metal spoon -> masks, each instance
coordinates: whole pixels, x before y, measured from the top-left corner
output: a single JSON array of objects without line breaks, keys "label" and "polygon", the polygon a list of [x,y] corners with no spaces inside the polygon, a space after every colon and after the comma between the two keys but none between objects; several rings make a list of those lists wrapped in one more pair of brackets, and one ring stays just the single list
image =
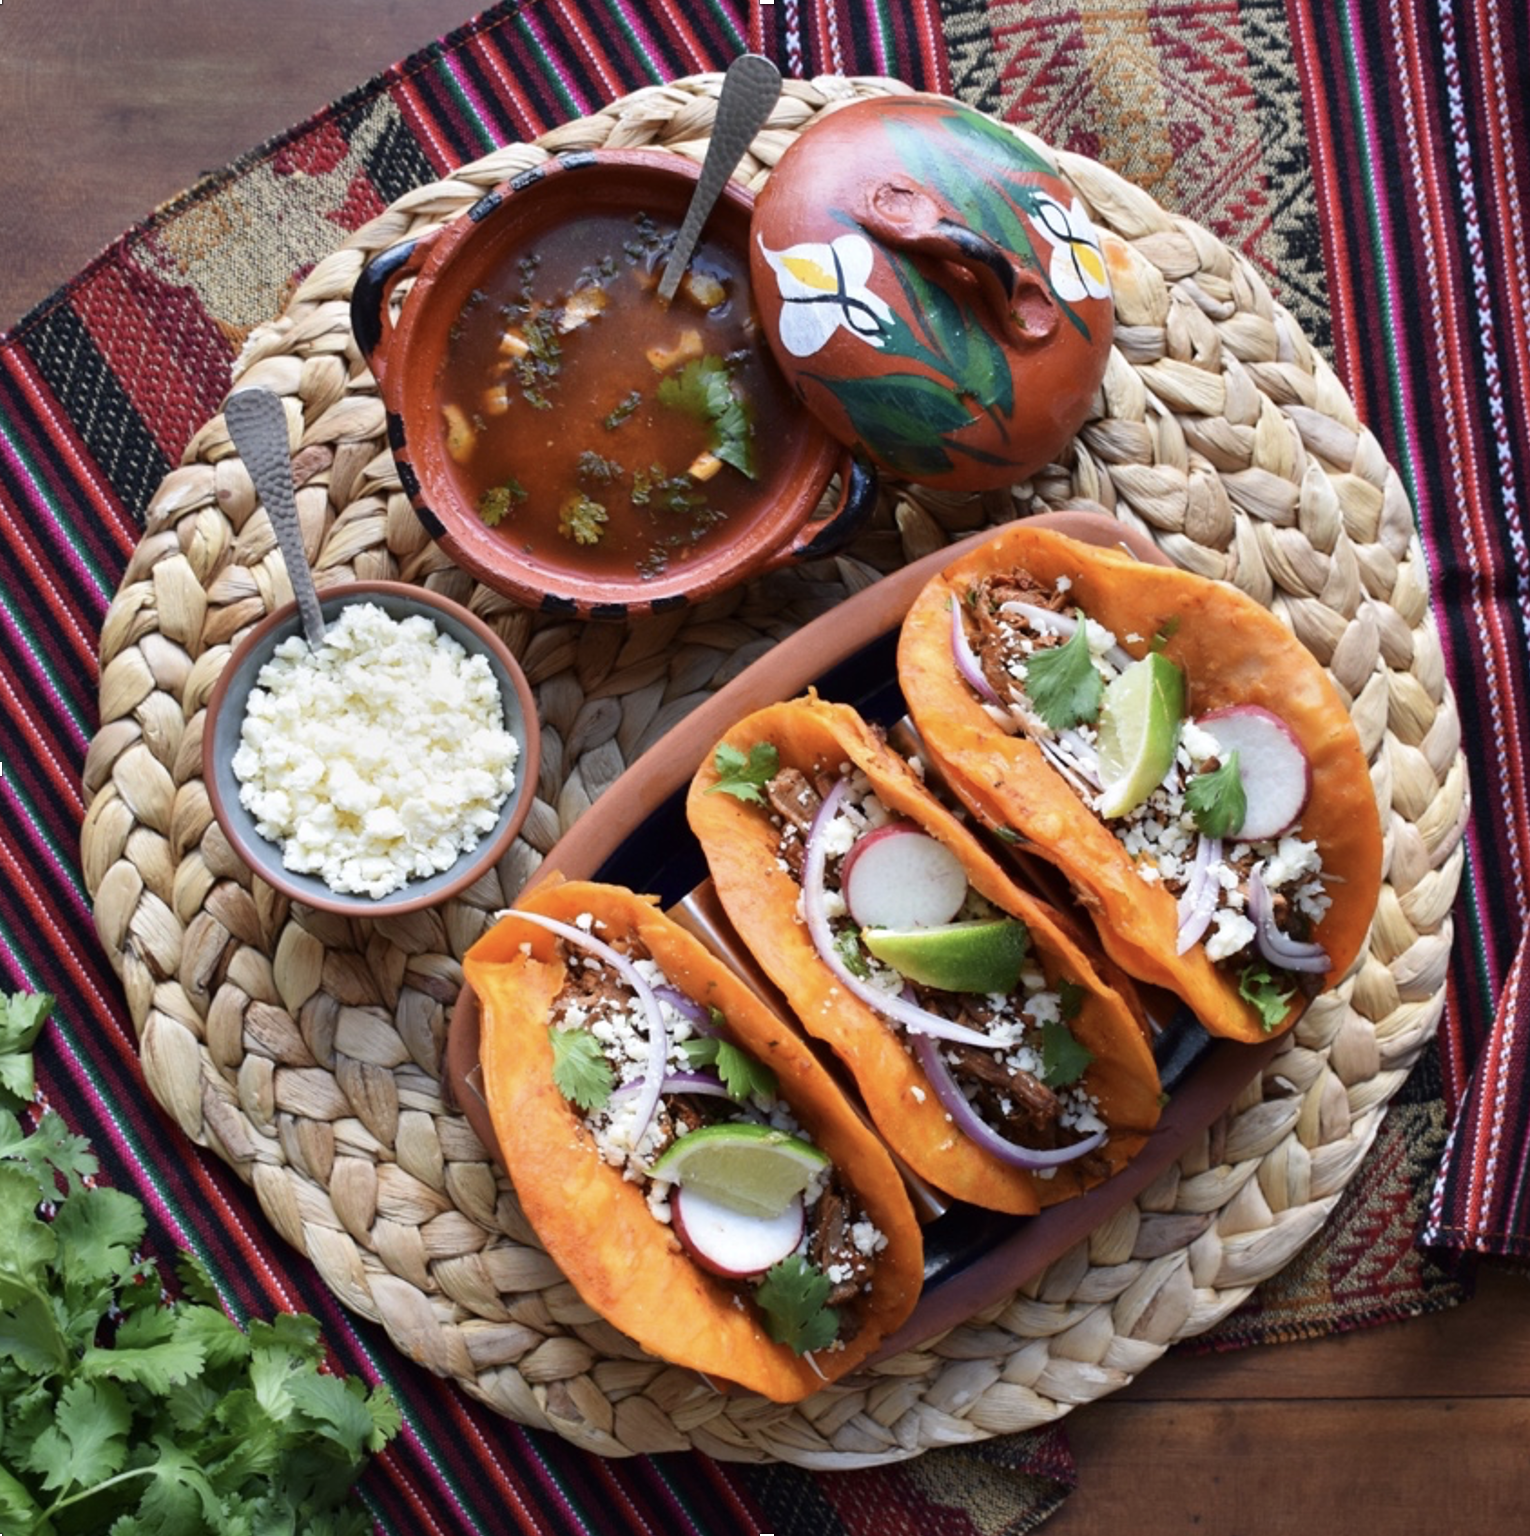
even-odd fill
[{"label": "metal spoon", "polygon": [[695,190],[658,286],[658,298],[666,304],[673,298],[712,207],[759,129],[764,125],[781,92],[781,77],[775,64],[763,55],[745,54],[736,58],[727,70],[721,88],[712,133]]},{"label": "metal spoon", "polygon": [[311,650],[322,646],[326,628],[302,537],[291,472],[286,415],[278,395],[261,386],[246,386],[232,392],[226,400],[224,414],[232,441],[251,476],[275,532],[299,610],[304,635]]}]

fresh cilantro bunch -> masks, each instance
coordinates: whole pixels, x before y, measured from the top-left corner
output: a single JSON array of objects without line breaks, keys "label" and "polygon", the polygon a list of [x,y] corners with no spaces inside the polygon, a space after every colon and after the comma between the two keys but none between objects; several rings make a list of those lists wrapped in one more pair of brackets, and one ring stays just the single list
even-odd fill
[{"label": "fresh cilantro bunch", "polygon": [[146,1230],[145,1210],[135,1196],[91,1183],[98,1166],[84,1139],[68,1133],[56,1113],[44,1112],[30,1135],[17,1117],[33,1097],[32,1046],[52,1007],[49,997],[0,997],[0,1531],[6,1536],[180,1536],[304,1532],[306,1536],[344,1536],[371,1531],[370,1515],[347,1496],[368,1455],[381,1449],[401,1426],[391,1394],[323,1373],[318,1322],[307,1315],[281,1315],[243,1330],[222,1311],[207,1272],[190,1254],[180,1258],[181,1298],[167,1299],[156,1264],[136,1256]]}]

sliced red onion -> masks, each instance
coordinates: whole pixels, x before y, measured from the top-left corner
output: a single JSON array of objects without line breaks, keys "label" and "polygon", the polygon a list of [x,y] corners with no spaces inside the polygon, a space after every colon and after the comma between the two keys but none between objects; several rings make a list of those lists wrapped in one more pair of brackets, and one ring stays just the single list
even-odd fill
[{"label": "sliced red onion", "polygon": [[[716,1074],[697,1072],[672,1072],[662,1077],[660,1095],[683,1094],[733,1098]],[[617,1103],[629,1098],[644,1086],[646,1079],[640,1076],[629,1080],[613,1090],[607,1102]]]},{"label": "sliced red onion", "polygon": [[1262,955],[1272,964],[1293,972],[1323,974],[1331,967],[1330,956],[1321,945],[1295,940],[1281,931],[1276,925],[1273,914],[1273,901],[1261,875],[1260,869],[1257,865],[1249,875],[1249,914],[1255,923],[1257,944]]},{"label": "sliced red onion", "polygon": [[984,702],[1002,706],[1002,700],[989,683],[967,636],[962,616],[960,601],[953,597],[951,604],[951,644],[958,672]]},{"label": "sliced red onion", "polygon": [[520,909],[513,909],[513,917],[553,933],[572,946],[592,955],[612,968],[637,997],[644,1011],[649,1031],[649,1052],[642,1093],[635,1111],[637,1127],[633,1140],[639,1142],[651,1123],[660,1099],[669,1047],[669,1037],[655,993],[627,957],[583,930],[562,921]]},{"label": "sliced red onion", "polygon": [[1177,953],[1182,955],[1203,937],[1219,904],[1220,886],[1211,869],[1222,859],[1222,839],[1201,835],[1198,839],[1196,851],[1188,882],[1179,899]]},{"label": "sliced red onion", "polygon": [[713,1025],[709,1011],[704,1005],[691,998],[673,986],[665,985],[652,989],[655,997],[668,1005],[692,1024],[698,1035],[714,1036],[717,1032]]},{"label": "sliced red onion", "polygon": [[1002,1136],[982,1118],[961,1090],[943,1056],[938,1043],[926,1035],[916,1035],[913,1040],[913,1049],[938,1098],[959,1131],[992,1155],[1010,1165],[1035,1171],[1058,1167],[1080,1157],[1104,1143],[1109,1132],[1103,1129],[1065,1147],[1045,1150],[1025,1147]]},{"label": "sliced red onion", "polygon": [[[1062,613],[1040,606],[1017,600],[1011,600],[1000,604],[1000,613],[1012,613],[1026,619],[1033,627],[1053,633],[1065,640],[1072,638],[1080,622],[1076,616]],[[1124,670],[1134,659],[1120,644],[1113,644],[1105,654],[1105,659],[1119,672]]]},{"label": "sliced red onion", "polygon": [[824,798],[806,839],[802,882],[804,917],[817,954],[844,988],[878,1014],[899,1023],[914,1034],[926,1034],[987,1049],[994,1049],[994,1041],[984,1033],[953,1023],[898,996],[886,993],[855,976],[845,965],[836,948],[826,907],[824,879],[827,860],[824,834],[837,812],[846,792],[846,780],[839,779]]}]

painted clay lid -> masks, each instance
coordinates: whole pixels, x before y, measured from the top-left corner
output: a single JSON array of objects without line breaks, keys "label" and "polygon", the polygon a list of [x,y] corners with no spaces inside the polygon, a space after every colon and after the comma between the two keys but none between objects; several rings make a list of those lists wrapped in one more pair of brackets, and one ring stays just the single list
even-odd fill
[{"label": "painted clay lid", "polygon": [[757,199],[752,225],[751,276],[759,309],[777,361],[802,400],[835,436],[893,475],[955,490],[976,490],[1021,482],[1060,454],[1090,414],[1106,367],[1115,322],[1105,246],[1077,197],[1031,140],[947,97],[915,94],[859,100],[823,117],[793,142]]}]

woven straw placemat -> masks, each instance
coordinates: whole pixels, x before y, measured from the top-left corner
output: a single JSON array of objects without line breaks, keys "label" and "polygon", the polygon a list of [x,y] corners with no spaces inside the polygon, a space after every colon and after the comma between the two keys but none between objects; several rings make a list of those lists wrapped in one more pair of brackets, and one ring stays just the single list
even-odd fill
[{"label": "woven straw placemat", "polygon": [[[374,925],[299,911],[252,878],[217,831],[199,773],[204,704],[237,636],[291,595],[271,529],[219,416],[205,424],[160,488],[101,634],[100,728],[85,765],[84,871],[101,940],[121,976],[151,1091],[187,1135],[246,1177],[278,1234],[309,1258],[342,1303],[381,1324],[400,1349],[509,1417],[610,1455],[697,1448],[718,1456],[850,1469],[1043,1424],[1130,1381],[1169,1346],[1219,1321],[1321,1229],[1441,1012],[1466,805],[1458,732],[1407,495],[1336,378],[1244,258],[1092,160],[1055,155],[1089,210],[1131,253],[1100,410],[1062,462],[1015,491],[972,497],[885,491],[874,523],[844,556],[756,581],[695,608],[622,625],[583,625],[530,614],[456,571],[425,535],[393,471],[379,398],[349,334],[348,292],[370,254],[461,212],[494,184],[561,149],[650,144],[699,158],[707,142],[719,77],[706,75],[633,94],[532,144],[515,144],[404,197],[315,268],[280,317],[250,337],[238,374],[285,397],[306,543],[321,583],[390,576],[448,591],[498,628],[525,664],[546,731],[537,800],[522,836],[494,875],[442,908]],[[538,1246],[504,1177],[443,1093],[443,1048],[464,954],[580,813],[664,731],[781,638],[905,561],[1018,511],[1096,507],[1150,533],[1179,565],[1233,583],[1274,609],[1325,664],[1349,704],[1369,757],[1387,836],[1386,880],[1367,956],[1341,986],[1316,1000],[1266,1070],[1170,1170],[1075,1249],[966,1324],[788,1408],[732,1393],[648,1357],[589,1311]],[[741,171],[758,186],[797,133],[840,100],[903,90],[895,81],[793,80]]]}]

